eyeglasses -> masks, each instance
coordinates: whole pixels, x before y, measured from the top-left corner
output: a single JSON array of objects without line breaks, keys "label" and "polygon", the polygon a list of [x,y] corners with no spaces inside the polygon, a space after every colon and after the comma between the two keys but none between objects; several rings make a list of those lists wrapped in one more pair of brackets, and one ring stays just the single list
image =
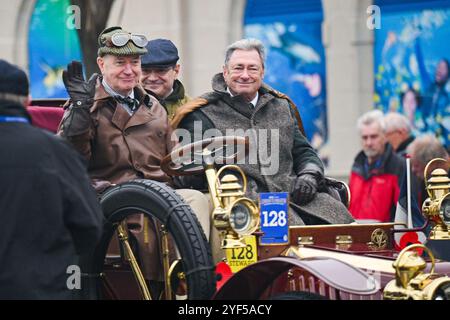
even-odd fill
[{"label": "eyeglasses", "polygon": [[139,34],[136,34],[121,32],[117,33],[116,33],[111,36],[111,40],[112,44],[118,47],[121,47],[127,44],[130,39],[136,46],[141,47],[141,48],[146,46],[148,42],[147,38],[143,35]]},{"label": "eyeglasses", "polygon": [[245,70],[247,70],[247,73],[252,75],[256,75],[259,74],[261,69],[259,67],[255,66],[250,66],[247,68],[243,67],[245,66],[238,66],[230,67],[231,73],[239,75],[240,74],[244,73]]}]

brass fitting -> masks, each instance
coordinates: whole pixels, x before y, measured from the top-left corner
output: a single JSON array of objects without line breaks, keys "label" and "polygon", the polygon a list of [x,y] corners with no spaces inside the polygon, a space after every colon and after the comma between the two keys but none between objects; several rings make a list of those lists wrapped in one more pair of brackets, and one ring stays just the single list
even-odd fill
[{"label": "brass fitting", "polygon": [[433,228],[430,234],[430,239],[437,240],[450,239],[450,234],[449,230],[450,224],[450,181],[445,170],[441,168],[433,170],[430,177],[427,182],[427,191],[430,197],[424,201],[422,208],[423,215],[429,220],[433,222],[435,226]]},{"label": "brass fitting", "polygon": [[[251,200],[245,197],[245,192],[247,185],[245,174],[238,166],[232,165],[226,165],[219,170],[215,176],[214,191],[217,199],[213,214],[213,220],[214,226],[222,233],[222,248],[234,248],[246,246],[243,237],[251,234],[257,230],[259,226],[259,210],[255,203]],[[237,171],[242,178],[243,184],[239,183],[239,179],[237,175],[233,173],[227,173],[222,176],[222,173],[226,170],[230,170]]]},{"label": "brass fitting", "polygon": [[[393,265],[396,272],[396,278],[388,283],[385,288],[383,294],[383,299],[394,300],[426,300],[437,299],[437,294],[441,288],[448,287],[450,282],[450,278],[444,275],[434,274],[435,262],[433,254],[428,248],[421,244],[414,244],[402,250]],[[429,273],[424,273],[427,264],[425,260],[418,255],[417,251],[410,251],[419,248],[425,250],[431,259],[431,269]]]}]

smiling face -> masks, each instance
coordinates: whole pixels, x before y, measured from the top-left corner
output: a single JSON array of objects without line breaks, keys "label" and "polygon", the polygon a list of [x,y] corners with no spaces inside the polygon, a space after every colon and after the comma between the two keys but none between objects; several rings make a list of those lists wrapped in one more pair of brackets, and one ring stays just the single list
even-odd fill
[{"label": "smiling face", "polygon": [[142,67],[141,83],[144,88],[153,92],[160,99],[166,98],[171,93],[173,86],[174,82],[177,78],[179,73],[180,67],[179,63],[172,67],[164,68]]},{"label": "smiling face", "polygon": [[111,88],[122,95],[127,96],[138,83],[141,75],[141,60],[139,55],[123,56],[108,55],[97,58],[97,63],[105,80]]},{"label": "smiling face", "polygon": [[260,56],[256,50],[247,51],[238,49],[232,53],[228,62],[223,68],[223,74],[226,84],[233,95],[240,95],[248,102],[252,101],[255,97],[258,90],[261,86],[264,75],[264,68]]}]

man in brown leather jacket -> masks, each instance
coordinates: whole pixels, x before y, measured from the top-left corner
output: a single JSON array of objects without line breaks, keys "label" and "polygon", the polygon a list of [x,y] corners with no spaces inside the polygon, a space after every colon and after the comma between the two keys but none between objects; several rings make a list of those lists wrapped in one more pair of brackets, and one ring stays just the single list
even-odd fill
[{"label": "man in brown leather jacket", "polygon": [[[95,74],[86,82],[83,77],[81,62],[72,62],[63,74],[64,83],[71,99],[71,104],[67,106],[58,133],[69,140],[88,161],[88,171],[98,192],[113,184],[117,184],[137,178],[151,179],[172,185],[172,179],[161,170],[160,163],[163,157],[170,153],[176,143],[171,140],[172,131],[165,110],[154,97],[146,93],[139,84],[141,73],[141,56],[147,52],[145,48],[147,41],[145,36],[130,33],[118,27],[106,28],[99,36],[98,41],[99,46],[97,62],[101,72],[100,76]],[[194,210],[208,238],[210,229],[208,200],[201,192],[187,189],[176,190]],[[144,272],[148,279],[153,280],[160,278],[159,265],[154,259],[145,259]],[[148,243],[139,242],[141,254],[157,252],[157,244],[152,240]],[[140,228],[135,234],[139,240],[142,233],[142,217],[135,217]]]}]

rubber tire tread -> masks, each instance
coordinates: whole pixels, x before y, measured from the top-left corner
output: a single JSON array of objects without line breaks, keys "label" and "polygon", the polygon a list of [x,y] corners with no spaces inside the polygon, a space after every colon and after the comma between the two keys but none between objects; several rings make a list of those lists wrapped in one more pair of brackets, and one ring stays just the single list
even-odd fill
[{"label": "rubber tire tread", "polygon": [[[106,221],[103,236],[94,258],[95,268],[94,272],[99,272],[104,260],[110,240],[116,228],[115,224],[123,219],[128,215],[143,211],[146,215],[156,218],[165,225],[175,242],[183,261],[183,266],[187,276],[188,294],[188,299],[209,299],[214,293],[216,286],[216,279],[210,246],[195,214],[176,191],[165,184],[151,180],[137,179],[118,185],[107,190],[101,197],[100,201]],[[169,219],[168,212],[175,206],[172,212]]]}]

